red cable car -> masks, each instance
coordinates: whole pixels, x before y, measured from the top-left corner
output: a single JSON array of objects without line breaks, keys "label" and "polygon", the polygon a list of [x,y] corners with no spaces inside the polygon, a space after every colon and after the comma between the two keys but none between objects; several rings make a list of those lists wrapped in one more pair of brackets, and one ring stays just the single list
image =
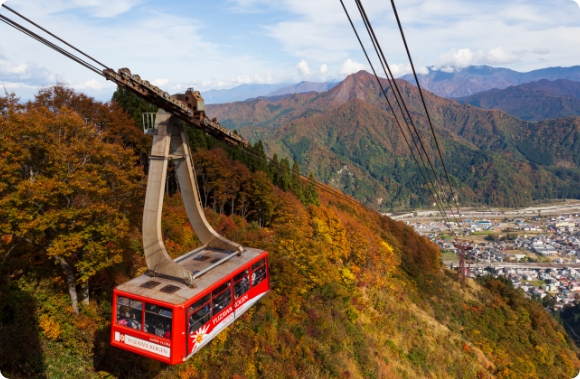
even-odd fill
[{"label": "red cable car", "polygon": [[[269,277],[266,252],[254,249],[246,249],[242,257],[232,259],[212,270],[210,274],[201,277],[195,288],[169,279],[142,275],[114,289],[113,318],[111,345],[171,364],[180,364],[196,352],[254,304],[269,291]],[[176,259],[179,264],[190,269],[200,270],[227,255],[234,253],[201,248]]]},{"label": "red cable car", "polygon": [[[114,288],[111,336],[111,345],[171,364],[181,363],[190,357],[265,295],[270,289],[267,251],[244,247],[221,236],[207,223],[201,204],[182,121],[161,109],[156,114],[153,127],[148,129],[144,121],[146,134],[154,134],[143,217],[143,247],[148,269],[146,273]],[[174,163],[180,190],[190,222],[203,246],[174,260],[169,257],[163,242],[161,232],[161,216],[167,168],[170,158]],[[177,103],[186,104],[196,112],[203,112],[203,100],[198,92],[187,91],[185,95],[175,95],[172,100]],[[152,119],[153,114],[146,114],[143,118]]]}]

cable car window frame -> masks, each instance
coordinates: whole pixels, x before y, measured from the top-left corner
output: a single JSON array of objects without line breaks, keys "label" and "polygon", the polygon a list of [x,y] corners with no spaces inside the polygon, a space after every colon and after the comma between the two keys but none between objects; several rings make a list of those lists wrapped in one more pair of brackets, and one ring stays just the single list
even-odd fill
[{"label": "cable car window frame", "polygon": [[[143,302],[138,300],[133,299],[127,296],[117,295],[116,323],[116,325],[122,326],[128,328],[135,330],[143,330]],[[122,317],[122,307],[128,309]],[[136,322],[139,327],[134,327],[132,324]],[[125,323],[119,323],[121,318]],[[130,313],[133,317],[126,315]],[[126,299],[126,302],[121,299]],[[140,316],[137,319],[137,314]]]},{"label": "cable car window frame", "polygon": [[220,295],[223,291],[229,287],[231,287],[231,277],[230,279],[223,283],[211,292],[212,298],[213,298]]},{"label": "cable car window frame", "polygon": [[[146,333],[154,335],[160,338],[171,339],[171,335],[173,327],[173,310],[169,308],[152,303],[145,303],[144,320],[142,330]],[[149,319],[150,321],[153,315],[156,320],[149,326]],[[169,337],[164,337],[168,330],[170,334]],[[158,311],[151,309],[153,307],[157,307]],[[161,323],[162,327],[158,328],[159,323]],[[164,321],[159,321],[160,316]],[[169,315],[165,314],[169,311]]]},{"label": "cable car window frame", "polygon": [[[192,335],[198,330],[211,320],[213,316],[212,313],[212,308],[210,303],[211,297],[209,293],[200,300],[195,303],[189,307],[188,312],[188,316],[187,318],[188,322],[189,334]],[[192,324],[192,319],[194,315],[206,307],[208,307],[208,309],[205,314],[204,314]],[[198,322],[206,317],[208,318],[202,323]],[[193,308],[193,305],[198,305],[200,302],[201,304],[197,308]],[[191,328],[198,323],[199,325],[195,328]],[[206,302],[201,303],[202,299]]]},{"label": "cable car window frame", "polygon": [[211,294],[208,293],[199,300],[194,303],[190,306],[189,305],[189,310],[190,310],[188,315],[194,312],[190,311],[192,310],[196,310],[204,305],[211,300]]},{"label": "cable car window frame", "polygon": [[[213,297],[213,293],[217,291],[212,291],[212,297],[211,306],[213,313],[212,317],[216,315],[228,307],[232,302],[232,285],[227,285],[225,290],[218,294]],[[229,294],[229,298],[225,297],[218,302],[215,300],[222,297],[227,291]],[[229,299],[228,300],[227,304],[223,304],[225,299]],[[231,282],[231,278],[227,283],[230,284]],[[219,309],[217,311],[216,309],[219,305]],[[218,288],[219,290],[223,285]]]},{"label": "cable car window frame", "polygon": [[249,268],[246,268],[246,269],[234,276],[233,280],[234,282],[234,284],[240,280],[245,276],[248,276],[249,274]]},{"label": "cable car window frame", "polygon": [[266,258],[264,257],[257,262],[252,265],[252,271],[254,271],[261,267],[261,266],[265,265],[266,261]]},{"label": "cable car window frame", "polygon": [[[268,272],[266,262],[266,256],[260,260],[252,265],[252,274],[250,282],[251,282],[251,289],[257,286],[265,280],[268,276]],[[262,274],[263,271],[263,276]]]},{"label": "cable car window frame", "polygon": [[[245,270],[235,276],[234,277],[234,301],[238,299],[238,298],[246,293],[250,290],[250,284],[249,275],[250,271],[248,267]],[[242,283],[245,279],[247,283]],[[237,290],[241,288],[241,291]]]}]

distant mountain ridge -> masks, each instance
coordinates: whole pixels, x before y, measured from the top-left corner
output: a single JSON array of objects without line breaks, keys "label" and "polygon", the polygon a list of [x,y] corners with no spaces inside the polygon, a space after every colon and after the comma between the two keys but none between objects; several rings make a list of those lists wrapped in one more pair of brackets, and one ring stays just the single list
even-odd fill
[{"label": "distant mountain ridge", "polygon": [[[575,81],[580,81],[580,66],[564,67],[555,67],[545,68],[523,73],[505,68],[499,68],[487,66],[469,66],[462,69],[456,69],[452,72],[448,72],[429,68],[429,73],[425,74],[417,74],[422,88],[442,97],[454,98],[458,98],[493,89],[493,88],[502,89],[515,85],[537,81],[544,79],[550,80],[565,79]],[[401,78],[414,84],[415,82],[413,75],[409,74]]]},{"label": "distant mountain ridge", "polygon": [[580,82],[563,79],[552,81],[543,79],[539,81],[509,87],[501,90],[495,89],[456,99],[459,103],[468,104],[486,109],[498,109],[527,121],[537,121],[575,116],[580,116]]},{"label": "distant mountain ridge", "polygon": [[202,92],[202,96],[207,104],[216,104],[240,101],[245,101],[251,99],[262,97],[277,97],[300,93],[313,92],[321,92],[326,91],[337,85],[340,82],[313,82],[303,81],[296,84],[283,83],[277,84],[244,84],[230,89],[210,90]]},{"label": "distant mountain ridge", "polygon": [[229,89],[215,89],[201,92],[206,104],[212,104],[225,103],[239,101],[243,101],[247,99],[260,97],[290,85],[289,83],[282,83],[278,84],[245,84]]},{"label": "distant mountain ridge", "polygon": [[[318,179],[335,187],[365,203],[382,211],[410,208],[433,203],[432,199],[391,113],[387,108],[374,76],[364,71],[349,76],[338,85],[326,92],[289,95],[276,101],[263,98],[250,101],[208,106],[207,111],[211,117],[217,117],[225,127],[240,130],[243,135],[255,141],[261,138],[269,153],[297,160],[305,173],[313,172]],[[580,198],[580,144],[575,143],[580,137],[580,118],[573,117],[536,123],[526,122],[501,111],[483,109],[436,96],[426,91],[425,96],[451,179],[458,192],[460,204],[489,204],[514,207],[525,205],[536,199],[563,198]],[[405,81],[397,80],[430,155],[435,156],[435,146],[422,106],[417,88]],[[442,167],[437,166],[438,174],[443,177]],[[382,78],[383,85],[388,89],[388,82]],[[388,91],[392,101],[392,91]]]},{"label": "distant mountain ridge", "polygon": [[264,96],[270,97],[309,92],[323,92],[328,90],[339,84],[341,82],[312,82],[304,81],[297,84],[282,88]]}]

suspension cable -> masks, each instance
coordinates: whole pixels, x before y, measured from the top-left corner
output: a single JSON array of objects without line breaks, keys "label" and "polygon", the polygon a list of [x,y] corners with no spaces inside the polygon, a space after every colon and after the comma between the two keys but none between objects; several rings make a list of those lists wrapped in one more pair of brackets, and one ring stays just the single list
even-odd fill
[{"label": "suspension cable", "polygon": [[0,20],[10,26],[23,33],[54,50],[94,72],[102,76],[105,76],[100,69],[94,66],[80,58],[58,46],[37,34],[19,24],[12,20],[0,14]]},{"label": "suspension cable", "polygon": [[105,68],[109,68],[107,66],[98,61],[77,48],[52,33],[34,22],[4,4],[2,4],[2,6],[26,21],[40,29],[56,39],[70,47],[83,55],[88,58]]},{"label": "suspension cable", "polygon": [[431,181],[431,172],[441,191],[442,196],[454,219],[457,223],[457,219],[453,214],[452,206],[449,202],[446,195],[443,186],[435,169],[434,164],[427,152],[423,141],[415,124],[405,101],[403,97],[385,56],[368,17],[361,0],[354,0],[357,6],[378,58],[389,83],[395,90],[393,94],[396,100],[404,120],[410,133],[415,135],[419,143],[421,151],[417,145],[417,141],[413,138],[415,146],[419,152],[423,164],[424,166],[422,151],[430,167],[431,171],[425,168]]},{"label": "suspension cable", "polygon": [[410,144],[398,118],[390,101],[386,95],[386,92],[378,76],[370,58],[359,35],[347,9],[343,1],[344,0],[340,0],[342,6],[354,32],[361,47],[379,85],[382,93],[388,105],[392,112],[401,133],[422,176],[430,191],[435,203],[446,221],[448,219],[446,213],[436,196],[436,192],[433,184],[431,180],[428,180],[423,172],[422,167],[427,171],[425,164],[421,166]]},{"label": "suspension cable", "polygon": [[458,214],[458,216],[460,212],[458,203],[454,193],[453,188],[449,174],[444,161],[442,155],[439,143],[435,133],[431,118],[427,108],[424,96],[416,72],[406,40],[402,26],[395,4],[394,0],[391,0],[392,9],[396,18],[397,22],[400,32],[405,48],[413,73],[426,114],[433,137],[436,144],[438,153],[445,173],[447,181],[449,185],[452,197],[456,207]]}]

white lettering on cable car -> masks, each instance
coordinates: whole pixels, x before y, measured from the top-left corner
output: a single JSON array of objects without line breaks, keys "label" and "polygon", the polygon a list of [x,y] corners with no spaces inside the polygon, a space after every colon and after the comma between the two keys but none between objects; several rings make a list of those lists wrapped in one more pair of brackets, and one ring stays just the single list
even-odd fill
[{"label": "white lettering on cable car", "polygon": [[[211,331],[209,330],[212,323],[208,323],[196,331],[191,337],[192,346],[190,354],[193,354],[197,350],[213,339],[218,333],[230,324],[246,310],[256,303],[266,293],[262,293],[244,303],[232,313],[225,318],[221,318],[221,322],[213,327]],[[222,315],[224,316],[232,311],[225,311]],[[242,300],[241,297],[238,301]]]},{"label": "white lettering on cable car", "polygon": [[122,343],[144,350],[161,355],[165,357],[170,357],[170,348],[157,344],[127,335],[119,332],[115,332],[115,340]]},{"label": "white lettering on cable car", "polygon": [[165,341],[158,340],[157,338],[150,337],[149,340],[151,342],[165,346],[169,347],[172,345],[169,342]]},{"label": "white lettering on cable car", "polygon": [[214,325],[218,324],[226,318],[229,314],[233,312],[233,308],[234,307],[230,306],[228,308],[212,320],[212,322]]},{"label": "white lettering on cable car", "polygon": [[248,298],[248,293],[240,298],[238,298],[235,302],[235,307],[237,308],[245,302]]}]

